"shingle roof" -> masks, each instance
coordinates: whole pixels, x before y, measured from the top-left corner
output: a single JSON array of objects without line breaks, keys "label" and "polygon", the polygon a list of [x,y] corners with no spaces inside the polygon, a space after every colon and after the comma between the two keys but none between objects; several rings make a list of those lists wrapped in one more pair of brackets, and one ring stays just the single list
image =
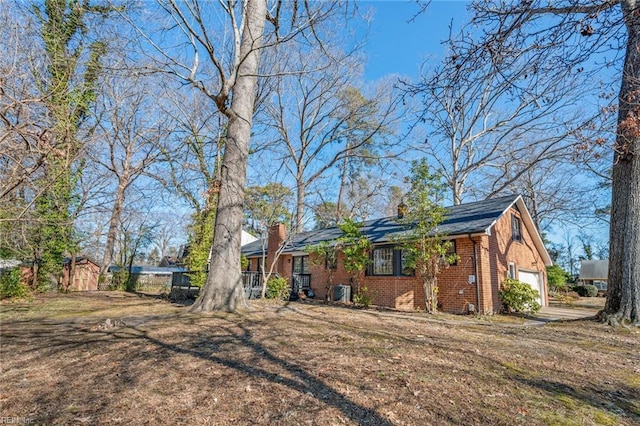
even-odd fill
[{"label": "shingle roof", "polygon": [[[513,195],[448,207],[444,221],[438,226],[438,232],[444,235],[453,236],[484,233],[488,231],[502,214],[514,204],[520,196]],[[366,221],[362,223],[361,232],[369,238],[373,244],[388,242],[394,234],[401,233],[407,226],[398,222],[395,216]],[[301,233],[293,236],[283,252],[287,253],[304,251],[305,247],[325,241],[329,241],[339,238],[342,234],[338,226]],[[242,253],[247,257],[262,255],[262,241],[256,241],[242,247]]]},{"label": "shingle roof", "polygon": [[[183,272],[187,270],[182,267],[164,267],[141,265],[143,266],[132,266],[130,271],[132,274],[136,274],[165,275],[169,275],[175,272]],[[110,265],[109,268],[109,272],[115,273],[120,271],[121,267],[116,265]]]},{"label": "shingle roof", "polygon": [[608,260],[582,260],[581,265],[579,278],[583,280],[608,280]]}]

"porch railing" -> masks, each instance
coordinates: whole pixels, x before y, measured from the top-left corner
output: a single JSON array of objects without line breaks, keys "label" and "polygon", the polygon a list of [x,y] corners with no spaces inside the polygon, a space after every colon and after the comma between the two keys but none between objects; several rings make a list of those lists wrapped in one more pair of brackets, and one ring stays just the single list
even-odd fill
[{"label": "porch railing", "polygon": [[262,286],[263,278],[261,272],[243,271],[242,274],[242,279],[245,292],[247,299],[257,299],[261,297]]},{"label": "porch railing", "polygon": [[292,292],[297,293],[310,290],[311,288],[310,282],[311,282],[311,274],[298,274],[294,273],[292,276]]}]

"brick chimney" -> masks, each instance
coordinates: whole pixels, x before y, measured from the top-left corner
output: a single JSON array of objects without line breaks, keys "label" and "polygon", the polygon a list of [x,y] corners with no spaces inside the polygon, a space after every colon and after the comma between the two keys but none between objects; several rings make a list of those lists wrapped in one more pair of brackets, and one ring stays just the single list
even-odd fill
[{"label": "brick chimney", "polygon": [[407,207],[404,203],[402,199],[400,203],[397,207],[397,217],[398,219],[402,219],[406,213],[407,211]]},{"label": "brick chimney", "polygon": [[[285,241],[286,237],[286,230],[285,225],[281,223],[273,224],[269,229],[268,233],[267,254],[267,264],[265,265],[268,270],[275,257],[277,251]],[[282,273],[279,263],[279,261],[275,268],[275,272]]]}]

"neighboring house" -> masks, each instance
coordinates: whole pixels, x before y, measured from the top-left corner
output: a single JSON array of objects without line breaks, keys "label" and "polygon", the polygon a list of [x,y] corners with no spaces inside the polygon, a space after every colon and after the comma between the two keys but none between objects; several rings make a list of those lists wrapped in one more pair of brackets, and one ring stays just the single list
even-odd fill
[{"label": "neighboring house", "polygon": [[[171,267],[145,266],[132,266],[130,270],[130,278],[134,284],[136,289],[154,289],[159,290],[170,287],[172,282],[172,276],[174,272],[183,272],[186,270],[181,267]],[[113,274],[118,272],[122,269],[119,266],[113,265],[109,267],[109,271]]]},{"label": "neighboring house", "polygon": [[[547,291],[546,266],[552,265],[552,261],[524,203],[520,196],[509,196],[450,207],[438,230],[452,242],[452,249],[459,257],[458,262],[442,271],[438,278],[438,301],[442,311],[454,313],[480,312],[485,313],[499,312],[502,307],[498,293],[504,278],[511,277],[527,283],[540,292],[540,303],[547,306]],[[402,253],[393,243],[393,235],[403,231],[404,225],[398,222],[397,216],[363,222],[361,231],[373,244],[371,264],[361,280],[361,286],[366,286],[374,304],[403,310],[424,309],[425,301],[421,279],[403,274]],[[287,278],[298,288],[311,288],[318,297],[325,298],[336,284],[350,284],[350,275],[345,271],[340,253],[337,265],[318,264],[304,251],[307,246],[339,238],[343,233],[336,227],[295,234],[287,240],[284,225],[277,225],[270,230],[266,256],[268,265],[274,258],[275,252],[282,244],[286,245],[276,262],[275,271]],[[249,271],[258,271],[263,252],[261,240],[242,247],[242,252],[249,260]]]},{"label": "neighboring house", "polygon": [[580,272],[578,280],[582,285],[595,285],[600,292],[607,292],[608,274],[608,260],[582,260],[581,263]]},{"label": "neighboring house", "polygon": [[72,265],[72,258],[67,258],[63,259],[62,288],[71,291],[93,291],[98,290],[98,280],[100,267],[97,262],[85,256],[79,256],[75,258],[75,263],[73,277],[73,281],[70,283],[70,276]]},{"label": "neighboring house", "polygon": [[247,232],[243,230],[242,229],[241,238],[241,245],[243,246],[249,244],[258,240],[258,238]]}]

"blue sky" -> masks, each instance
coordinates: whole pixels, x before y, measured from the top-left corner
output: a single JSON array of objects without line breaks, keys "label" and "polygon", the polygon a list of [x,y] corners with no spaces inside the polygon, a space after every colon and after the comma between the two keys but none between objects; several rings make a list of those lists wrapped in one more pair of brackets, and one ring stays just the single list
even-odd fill
[{"label": "blue sky", "polygon": [[371,25],[370,34],[365,50],[369,58],[368,62],[365,68],[365,75],[367,79],[374,80],[389,74],[399,74],[411,77],[417,76],[421,65],[425,59],[437,61],[444,51],[444,46],[440,43],[449,36],[449,26],[453,18],[454,26],[461,26],[467,19],[466,5],[470,2],[457,0],[443,1],[433,1],[425,12],[417,16],[410,22],[419,9],[415,1],[395,0],[387,1],[366,1],[360,2],[360,6],[373,8],[375,13]]},{"label": "blue sky", "polygon": [[[398,74],[415,80],[418,76],[422,65],[426,60],[436,66],[446,49],[442,42],[449,37],[449,26],[453,23],[454,31],[469,21],[470,15],[465,8],[471,2],[462,0],[432,1],[426,11],[416,16],[419,9],[415,0],[382,0],[380,1],[362,1],[358,5],[375,9],[365,50],[368,59],[365,69],[365,78],[370,81],[379,79],[390,74]],[[547,236],[554,242],[563,244],[567,233],[577,235],[578,229],[556,228]],[[600,232],[592,231],[597,240],[606,241],[608,230],[603,228]]]}]

